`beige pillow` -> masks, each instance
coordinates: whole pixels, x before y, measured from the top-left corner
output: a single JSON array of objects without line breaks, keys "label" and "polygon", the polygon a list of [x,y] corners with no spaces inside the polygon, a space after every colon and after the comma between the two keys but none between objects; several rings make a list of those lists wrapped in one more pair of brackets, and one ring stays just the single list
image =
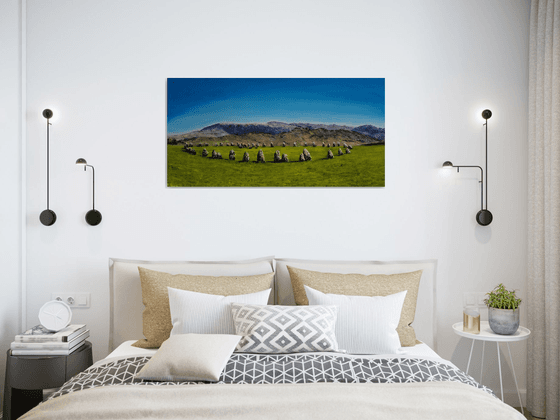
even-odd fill
[{"label": "beige pillow", "polygon": [[241,337],[236,335],[208,334],[181,334],[172,336],[166,340],[139,373],[135,375],[135,379],[158,381],[218,381],[221,374]]},{"label": "beige pillow", "polygon": [[414,320],[419,286],[422,270],[406,273],[401,273],[389,275],[383,274],[373,274],[369,275],[353,274],[325,273],[305,270],[293,267],[287,266],[291,279],[296,305],[308,305],[309,302],[305,292],[304,285],[310,287],[323,293],[352,296],[386,296],[407,290],[407,292],[397,330],[402,346],[413,346],[420,342],[416,340],[415,331],[411,325]]},{"label": "beige pillow", "polygon": [[143,348],[158,348],[165,340],[169,338],[172,327],[168,292],[167,287],[201,293],[225,296],[250,294],[271,288],[274,273],[269,273],[251,276],[221,276],[217,277],[209,276],[178,274],[174,275],[167,273],[150,270],[142,267],[138,267],[141,282],[142,294],[142,300],[145,307],[143,314],[143,333],[146,338],[135,342],[133,346]]}]

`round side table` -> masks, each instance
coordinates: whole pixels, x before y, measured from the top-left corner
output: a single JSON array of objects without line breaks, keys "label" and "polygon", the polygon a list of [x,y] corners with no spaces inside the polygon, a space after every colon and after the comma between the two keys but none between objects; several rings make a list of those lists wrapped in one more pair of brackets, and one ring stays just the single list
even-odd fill
[{"label": "round side table", "polygon": [[10,420],[18,418],[40,403],[43,398],[43,389],[58,388],[75,375],[85,370],[93,364],[92,353],[92,344],[87,341],[80,348],[68,355],[50,356],[46,355],[36,356],[16,356],[11,354],[11,350],[7,350],[5,382],[3,408],[3,420]]},{"label": "round side table", "polygon": [[484,360],[485,341],[496,342],[500,380],[501,398],[503,403],[504,399],[501,366],[499,346],[499,342],[505,342],[507,346],[511,364],[512,371],[514,379],[522,413],[523,413],[523,406],[516,378],[513,361],[508,343],[526,340],[530,334],[530,330],[524,327],[520,326],[516,333],[512,335],[502,335],[494,333],[491,329],[487,321],[480,321],[480,333],[476,334],[463,331],[463,322],[454,323],[452,327],[455,333],[466,338],[472,339],[472,343],[467,366],[466,372],[468,375],[475,340],[479,340],[483,342],[481,369],[480,382],[482,384],[482,379]]}]

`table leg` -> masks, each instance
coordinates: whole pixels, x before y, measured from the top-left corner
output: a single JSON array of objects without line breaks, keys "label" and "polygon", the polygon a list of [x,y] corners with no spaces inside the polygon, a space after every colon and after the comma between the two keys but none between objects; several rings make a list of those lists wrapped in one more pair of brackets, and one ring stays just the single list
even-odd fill
[{"label": "table leg", "polygon": [[482,354],[481,367],[480,384],[482,384],[483,370],[484,359],[485,345],[485,341],[482,341],[483,345]]},{"label": "table leg", "polygon": [[509,343],[505,343],[507,344],[508,351],[510,358],[512,372],[513,374],[516,387],[520,404],[520,406],[522,414],[524,414],[522,402],[520,395],[517,382],[514,368],[513,361],[510,350]]},{"label": "table leg", "polygon": [[466,373],[468,376],[468,373],[470,365],[472,355],[473,351],[474,344],[475,340],[473,339],[472,338],[472,343],[470,352],[467,366]]},{"label": "table leg", "polygon": [[500,380],[501,396],[502,402],[504,402],[503,386],[502,379],[501,365],[500,356],[499,342],[496,342],[497,348],[498,360],[499,372],[500,376]]}]

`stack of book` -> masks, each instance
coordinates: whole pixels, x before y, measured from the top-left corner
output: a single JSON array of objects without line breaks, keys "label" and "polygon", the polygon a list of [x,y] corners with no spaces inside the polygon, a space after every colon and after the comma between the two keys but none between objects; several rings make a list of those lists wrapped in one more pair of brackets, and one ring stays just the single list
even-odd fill
[{"label": "stack of book", "polygon": [[71,325],[57,332],[48,330],[41,325],[36,326],[15,337],[15,341],[11,343],[12,355],[27,355],[31,356],[38,355],[68,355],[79,349],[83,345],[90,334],[84,323],[77,325]]}]

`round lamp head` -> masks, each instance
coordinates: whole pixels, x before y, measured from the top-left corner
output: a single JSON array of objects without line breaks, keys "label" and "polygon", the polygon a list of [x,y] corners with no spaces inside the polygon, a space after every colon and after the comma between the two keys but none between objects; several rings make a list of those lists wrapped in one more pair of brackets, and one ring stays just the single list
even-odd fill
[{"label": "round lamp head", "polygon": [[40,220],[43,225],[47,226],[51,226],[55,223],[57,218],[55,212],[49,209],[47,209],[40,213]]},{"label": "round lamp head", "polygon": [[46,110],[43,110],[42,114],[44,118],[48,119],[52,118],[53,114],[52,110],[48,109],[44,109]]},{"label": "round lamp head", "polygon": [[102,216],[100,212],[94,209],[92,209],[86,213],[85,218],[86,221],[89,225],[94,226],[98,225],[101,221],[102,220]]},{"label": "round lamp head", "polygon": [[493,216],[491,212],[485,209],[483,209],[478,212],[476,216],[476,220],[481,226],[485,226],[489,225],[492,221],[493,220]]},{"label": "round lamp head", "polygon": [[76,164],[79,165],[86,165],[87,163],[86,159],[80,158],[76,160]]},{"label": "round lamp head", "polygon": [[482,112],[482,117],[486,120],[487,120],[492,117],[492,112],[488,109],[487,109]]},{"label": "round lamp head", "polygon": [[452,162],[448,161],[445,161],[442,166],[442,167],[447,168],[452,168],[453,166]]}]

